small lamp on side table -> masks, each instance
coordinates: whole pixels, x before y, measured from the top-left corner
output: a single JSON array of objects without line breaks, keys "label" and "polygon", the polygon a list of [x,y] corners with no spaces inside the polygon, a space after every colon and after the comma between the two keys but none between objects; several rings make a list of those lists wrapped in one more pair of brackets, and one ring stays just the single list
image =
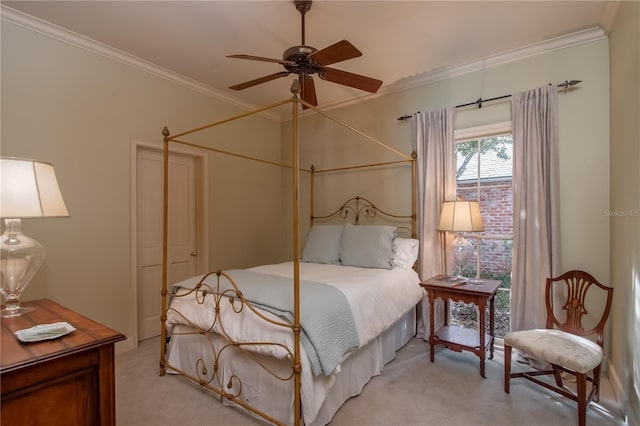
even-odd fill
[{"label": "small lamp on side table", "polygon": [[4,218],[5,230],[0,237],[0,292],[5,300],[5,308],[0,311],[0,316],[4,317],[19,316],[34,309],[20,307],[20,297],[45,258],[45,251],[43,245],[21,233],[21,219],[43,217],[68,217],[68,213],[60,191],[52,164],[24,159],[1,157],[0,162],[0,217]]},{"label": "small lamp on side table", "polygon": [[[462,232],[480,232],[485,230],[480,212],[478,201],[464,201],[461,198],[455,201],[447,201],[443,203],[438,230],[442,231],[455,232],[456,236],[450,247],[454,261],[454,273],[459,278],[464,278],[463,273],[465,267],[470,257],[472,257],[475,251],[471,243],[462,237]],[[466,279],[471,283],[478,282],[476,278]]]}]

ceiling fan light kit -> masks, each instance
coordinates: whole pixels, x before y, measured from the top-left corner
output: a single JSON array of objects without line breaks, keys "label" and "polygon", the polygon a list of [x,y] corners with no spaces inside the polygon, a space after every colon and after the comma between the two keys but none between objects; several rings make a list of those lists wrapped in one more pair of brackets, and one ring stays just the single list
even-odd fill
[{"label": "ceiling fan light kit", "polygon": [[227,57],[233,58],[278,63],[282,65],[286,71],[282,71],[245,82],[231,86],[231,90],[241,90],[293,74],[297,74],[301,89],[301,99],[312,106],[318,106],[314,80],[312,75],[316,74],[320,79],[373,93],[377,92],[383,82],[377,79],[333,68],[327,66],[335,63],[362,56],[361,52],[347,40],[342,40],[320,50],[305,44],[305,14],[311,9],[312,0],[294,0],[295,8],[300,12],[302,20],[302,38],[301,45],[293,46],[285,50],[282,60],[243,54],[230,55]]}]

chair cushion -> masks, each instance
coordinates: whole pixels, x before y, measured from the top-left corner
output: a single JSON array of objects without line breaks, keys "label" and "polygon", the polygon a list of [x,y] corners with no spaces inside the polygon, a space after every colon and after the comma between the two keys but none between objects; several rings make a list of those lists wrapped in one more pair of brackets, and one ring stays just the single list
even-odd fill
[{"label": "chair cushion", "polygon": [[597,344],[585,338],[558,330],[544,329],[534,329],[508,333],[504,338],[504,344],[552,364],[560,365],[580,373],[585,373],[591,371],[601,363],[603,354],[602,348]]}]

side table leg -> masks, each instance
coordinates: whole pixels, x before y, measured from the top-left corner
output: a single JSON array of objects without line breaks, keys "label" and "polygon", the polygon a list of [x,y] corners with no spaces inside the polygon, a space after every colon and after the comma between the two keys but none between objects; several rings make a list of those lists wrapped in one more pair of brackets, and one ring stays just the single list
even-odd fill
[{"label": "side table leg", "polygon": [[484,300],[480,302],[478,307],[479,311],[479,341],[480,373],[481,377],[486,378],[485,373],[485,359],[486,355],[485,336],[485,302]]},{"label": "side table leg", "polygon": [[489,317],[490,328],[489,332],[491,341],[490,344],[490,354],[489,359],[494,359],[494,353],[495,331],[495,319],[494,321],[495,313],[495,292],[490,299],[490,319]]},{"label": "side table leg", "polygon": [[434,297],[431,291],[428,291],[429,307],[430,305],[429,321],[430,327],[429,334],[430,358],[431,362],[434,362],[434,353],[435,355],[434,346],[434,334],[435,336],[434,327]]}]

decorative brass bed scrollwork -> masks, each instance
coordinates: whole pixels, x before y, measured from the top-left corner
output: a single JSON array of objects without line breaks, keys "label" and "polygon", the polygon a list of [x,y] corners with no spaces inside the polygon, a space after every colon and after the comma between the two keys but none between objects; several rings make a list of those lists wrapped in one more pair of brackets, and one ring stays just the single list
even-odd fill
[{"label": "decorative brass bed scrollwork", "polygon": [[344,221],[348,221],[351,215],[353,218],[353,222],[356,226],[361,224],[361,217],[369,221],[373,221],[379,214],[388,218],[406,220],[411,219],[411,226],[400,226],[397,228],[406,230],[411,237],[415,239],[415,215],[403,215],[393,214],[379,208],[369,200],[360,196],[356,196],[349,199],[336,210],[326,215],[320,216],[311,216],[312,225],[316,221],[320,221],[332,218],[338,216]]},{"label": "decorative brass bed scrollwork", "polygon": [[[207,334],[215,332],[224,337],[227,343],[218,348],[213,345],[212,341],[208,340],[212,361],[209,365],[203,358],[197,358],[195,370],[197,377],[166,363],[167,371],[178,373],[207,389],[271,421],[278,425],[277,420],[245,403],[241,398],[243,383],[242,379],[237,373],[225,379],[220,372],[220,360],[227,351],[239,350],[251,359],[276,380],[286,381],[291,380],[300,368],[294,361],[293,349],[276,342],[252,341],[237,341],[227,332],[220,312],[223,304],[227,304],[237,314],[241,313],[244,309],[248,309],[263,320],[277,326],[287,328],[294,334],[301,332],[294,325],[286,322],[276,321],[266,315],[245,298],[241,290],[231,277],[220,270],[203,276],[200,280],[192,289],[172,292],[171,298],[180,298],[193,297],[197,305],[204,305],[209,300],[213,300],[215,314],[211,323],[205,327],[194,323],[180,312],[170,306],[167,310],[167,315],[175,314],[181,317],[194,331],[171,333],[175,335],[200,335],[207,340]],[[257,358],[250,348],[258,346],[275,346],[286,352],[286,358],[291,360],[291,370],[288,375],[283,375],[271,369]],[[211,276],[216,276],[215,286],[205,283],[206,279]],[[235,388],[235,392],[228,392]],[[221,285],[224,281],[227,285]]]}]

